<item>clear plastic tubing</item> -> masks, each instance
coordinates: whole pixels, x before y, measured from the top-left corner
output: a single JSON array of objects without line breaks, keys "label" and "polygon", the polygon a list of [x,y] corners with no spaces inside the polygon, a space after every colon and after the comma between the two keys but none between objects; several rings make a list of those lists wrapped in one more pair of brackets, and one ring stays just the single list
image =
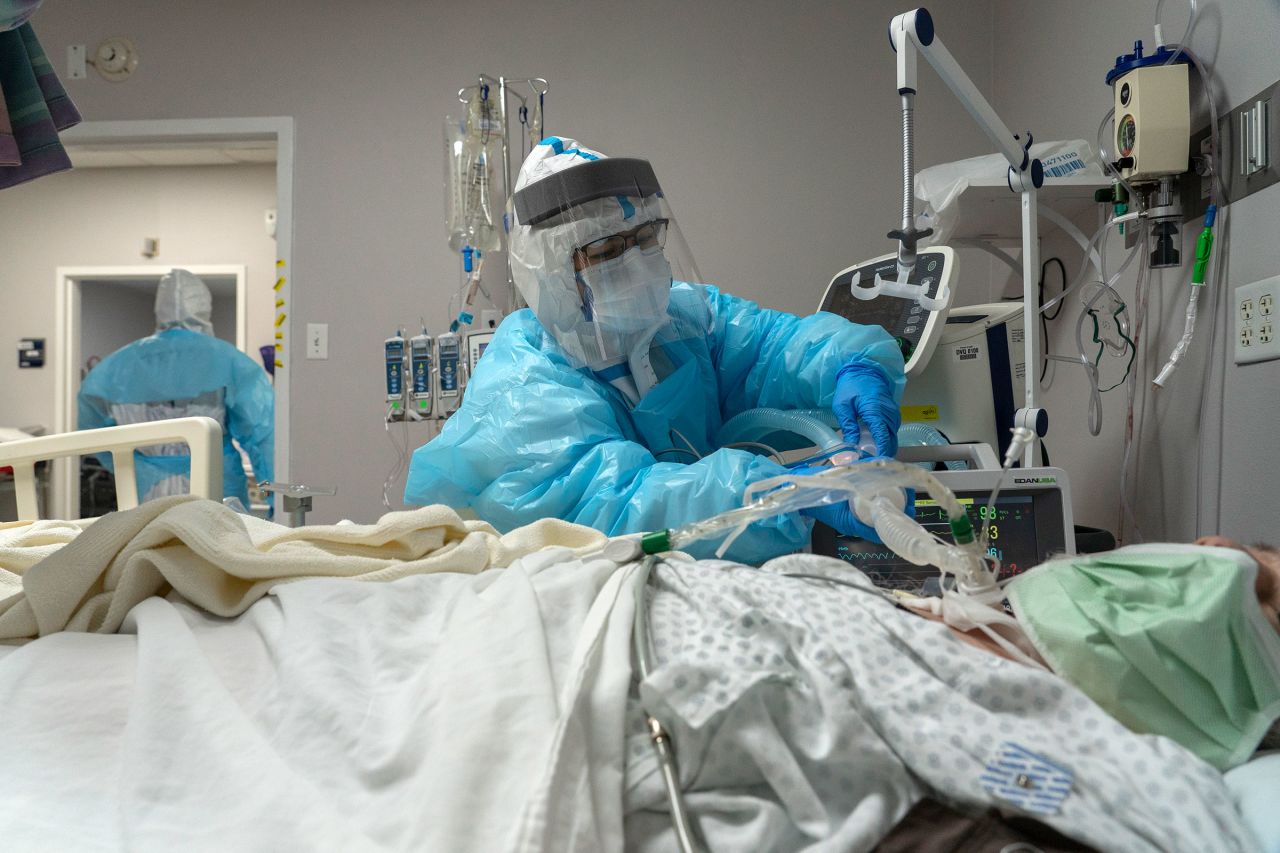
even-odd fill
[{"label": "clear plastic tubing", "polygon": [[908,517],[888,499],[877,495],[870,503],[873,525],[883,544],[904,559],[916,565],[946,565],[949,561],[949,548],[933,537],[922,535],[922,528]]},{"label": "clear plastic tubing", "polygon": [[758,408],[736,415],[724,424],[716,436],[716,444],[721,447],[745,441],[756,441],[770,433],[783,431],[795,434],[811,441],[819,448],[827,449],[842,443],[841,438],[828,423],[831,413],[820,409],[787,411],[767,408]]}]

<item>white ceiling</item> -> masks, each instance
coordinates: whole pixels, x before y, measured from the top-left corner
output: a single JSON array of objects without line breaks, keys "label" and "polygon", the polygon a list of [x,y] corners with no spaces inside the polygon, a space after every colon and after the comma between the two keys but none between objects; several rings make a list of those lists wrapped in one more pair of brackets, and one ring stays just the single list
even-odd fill
[{"label": "white ceiling", "polygon": [[[169,270],[160,268],[154,277],[131,279],[83,279],[83,285],[106,285],[134,292],[154,294],[160,279]],[[200,277],[215,298],[234,297],[237,280],[235,276],[205,274]]]},{"label": "white ceiling", "polygon": [[68,140],[65,147],[75,168],[104,168],[156,166],[175,167],[214,165],[269,164],[276,162],[276,143],[259,141],[216,145],[184,145],[172,144],[158,145],[128,144],[113,145],[100,143],[78,144]]}]

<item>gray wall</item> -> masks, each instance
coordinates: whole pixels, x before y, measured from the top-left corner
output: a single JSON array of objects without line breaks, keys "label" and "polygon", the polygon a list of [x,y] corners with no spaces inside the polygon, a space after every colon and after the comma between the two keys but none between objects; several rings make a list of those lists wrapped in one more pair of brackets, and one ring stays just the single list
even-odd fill
[{"label": "gray wall", "polygon": [[132,341],[152,333],[155,329],[154,288],[147,290],[135,287],[121,287],[110,282],[84,282],[81,300],[81,316],[86,322],[82,323],[81,338],[81,369],[94,356],[100,360]]},{"label": "gray wall", "polygon": [[[1274,427],[1280,411],[1280,362],[1238,366],[1232,364],[1230,289],[1280,271],[1280,242],[1276,239],[1280,210],[1280,185],[1229,206],[1230,237],[1224,288],[1202,298],[1201,321],[1194,347],[1165,390],[1147,392],[1137,481],[1139,521],[1145,538],[1179,540],[1214,531],[1248,540],[1276,540],[1280,447]],[[1153,3],[1082,2],[1066,4],[1037,0],[996,0],[995,19],[1019,37],[1002,42],[995,54],[996,104],[1010,115],[1024,116],[1040,138],[1092,137],[1112,98],[1102,79],[1118,54],[1130,51],[1136,38],[1151,46]],[[1103,435],[1091,439],[1085,430],[1086,384],[1078,369],[1062,366],[1047,401],[1054,416],[1050,444],[1054,462],[1068,469],[1076,486],[1078,519],[1116,529],[1119,509],[1117,484],[1126,408],[1120,390],[1107,395]],[[1220,111],[1236,105],[1279,78],[1280,7],[1272,0],[1201,0],[1201,19],[1192,38],[1193,49],[1215,68]],[[1169,271],[1154,292],[1152,316],[1159,331],[1144,376],[1155,375],[1182,331],[1190,268]],[[1166,3],[1165,38],[1178,39],[1187,20],[1184,4]],[[1073,304],[1054,326],[1055,346],[1065,352],[1076,312]],[[1219,298],[1218,347],[1209,353],[1208,300]],[[1184,258],[1193,256],[1198,224],[1184,227]],[[1074,274],[1080,252],[1067,250],[1063,254]],[[1121,287],[1126,297],[1133,295],[1133,275]]]},{"label": "gray wall", "polygon": [[[424,317],[435,332],[446,323],[445,306],[459,279],[458,262],[448,251],[443,223],[441,122],[459,109],[455,92],[479,73],[546,76],[553,85],[547,111],[547,132],[573,136],[608,153],[644,155],[654,162],[705,277],[772,307],[810,313],[832,274],[852,262],[892,250],[884,232],[895,225],[900,162],[894,64],[885,34],[889,19],[904,6],[896,0],[833,2],[551,2],[533,6],[501,0],[455,3],[385,0],[359,5],[295,1],[194,3],[65,1],[44,6],[33,23],[51,57],[63,57],[66,45],[124,33],[137,42],[142,58],[136,78],[119,85],[91,79],[66,83],[87,120],[283,115],[296,117],[295,236],[292,278],[291,473],[300,482],[339,485],[338,498],[316,500],[315,521],[375,518],[381,510],[381,482],[396,459],[382,423],[380,343],[397,327]],[[919,161],[924,165],[985,152],[981,136],[948,93],[921,96]],[[980,85],[991,86],[991,1],[943,0],[932,7],[951,47]],[[304,361],[301,331],[309,321],[330,324],[330,360]],[[425,426],[412,427],[411,446],[426,440]],[[986,268],[972,285],[986,298]],[[934,83],[931,71],[922,68],[922,86]]]}]

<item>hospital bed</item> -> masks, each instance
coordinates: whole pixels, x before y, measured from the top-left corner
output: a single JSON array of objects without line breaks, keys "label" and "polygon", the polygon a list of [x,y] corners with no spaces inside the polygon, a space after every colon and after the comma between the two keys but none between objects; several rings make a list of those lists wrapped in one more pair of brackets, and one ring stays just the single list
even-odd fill
[{"label": "hospital bed", "polygon": [[[268,848],[291,838],[299,849],[672,849],[675,839],[638,703],[659,707],[682,760],[680,782],[708,849],[797,849],[816,832],[838,849],[867,849],[922,791],[983,804],[988,795],[962,781],[1011,730],[1032,746],[1074,742],[1074,729],[1103,724],[1072,691],[1044,680],[1017,682],[1022,673],[945,640],[942,626],[904,622],[863,591],[800,579],[841,564],[802,555],[758,571],[705,562],[658,564],[649,600],[628,598],[634,575],[598,557],[552,548],[533,553],[501,571],[414,577],[386,584],[323,580],[284,585],[234,619],[216,618],[170,596],[139,603],[117,635],[54,634],[0,656],[0,693],[12,735],[0,741],[0,763],[15,794],[0,802],[0,824],[8,849]],[[1161,849],[1174,827],[1136,829],[1162,820],[1165,803],[1142,792],[1148,777],[1187,777],[1180,808],[1227,849],[1245,835],[1215,794],[1223,787],[1165,747],[1115,730],[1118,756],[1074,752],[1079,791],[1070,820],[1096,819],[1139,849]],[[875,658],[919,640],[947,645],[937,660],[928,646],[914,659],[940,673],[949,666],[1021,685],[1012,695],[1049,703],[1045,713],[1003,717],[1003,727],[948,730],[940,717],[913,724],[911,692],[869,687],[918,667],[874,664]],[[26,489],[36,460],[107,451],[127,473],[135,447],[181,440],[192,446],[192,490],[209,498],[220,494],[220,436],[214,421],[188,419],[44,438],[0,448],[0,465],[12,465]],[[654,671],[639,692],[632,679],[631,613],[636,605],[653,610]],[[1111,811],[1088,785],[1097,768],[1137,792]],[[999,709],[974,690],[935,704],[1000,718]],[[122,476],[121,507],[137,507],[129,476]],[[946,680],[919,684],[921,707]],[[33,491],[20,500],[25,519],[36,516]],[[1074,713],[1069,727],[1053,714]]]},{"label": "hospital bed", "polygon": [[111,454],[116,474],[117,509],[124,510],[138,506],[134,451],[142,447],[181,442],[190,448],[191,460],[190,494],[220,501],[222,493],[222,431],[217,421],[203,416],[116,426],[20,440],[0,444],[0,468],[11,467],[13,472],[19,521],[41,518],[37,489],[36,463],[89,454]]}]

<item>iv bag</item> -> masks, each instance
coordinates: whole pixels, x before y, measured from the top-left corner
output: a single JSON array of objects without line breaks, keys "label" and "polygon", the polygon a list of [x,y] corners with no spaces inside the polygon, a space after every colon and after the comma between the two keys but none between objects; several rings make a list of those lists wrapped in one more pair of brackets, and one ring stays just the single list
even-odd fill
[{"label": "iv bag", "polygon": [[501,248],[500,228],[495,224],[495,207],[493,202],[494,162],[501,157],[501,128],[494,103],[477,90],[469,101],[467,116],[462,121],[446,116],[444,132],[446,149],[445,168],[446,221],[451,249],[458,252],[466,245],[483,251],[492,251]]}]

